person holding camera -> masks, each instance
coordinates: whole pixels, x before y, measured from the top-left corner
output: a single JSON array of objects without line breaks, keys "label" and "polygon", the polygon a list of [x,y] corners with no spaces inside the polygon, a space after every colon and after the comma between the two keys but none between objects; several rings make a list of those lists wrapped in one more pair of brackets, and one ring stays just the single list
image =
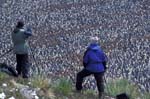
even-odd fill
[{"label": "person holding camera", "polygon": [[24,23],[21,21],[19,21],[16,26],[16,27],[12,33],[12,40],[14,47],[13,49],[15,54],[16,54],[16,58],[17,64],[16,69],[18,74],[19,75],[17,76],[22,75],[23,78],[28,78],[29,76],[29,66],[30,68],[29,64],[28,53],[29,47],[27,41],[28,37],[32,36],[32,32],[30,28],[29,27],[26,31],[24,28]]}]

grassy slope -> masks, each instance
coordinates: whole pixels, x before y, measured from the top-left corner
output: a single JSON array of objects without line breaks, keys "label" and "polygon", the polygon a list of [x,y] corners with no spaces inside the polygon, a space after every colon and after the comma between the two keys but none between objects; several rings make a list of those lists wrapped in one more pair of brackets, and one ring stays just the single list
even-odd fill
[{"label": "grassy slope", "polygon": [[[84,91],[80,93],[75,91],[71,86],[70,83],[64,82],[64,84],[61,80],[61,82],[57,81],[54,83],[53,81],[53,84],[46,79],[39,77],[35,77],[31,79],[22,79],[21,77],[17,78],[11,77],[13,76],[8,76],[7,74],[3,73],[0,72],[0,93],[4,92],[6,96],[6,99],[7,99],[13,96],[14,97],[17,99],[26,99],[20,94],[19,89],[19,87],[17,86],[27,85],[34,89],[35,88],[40,88],[40,89],[37,93],[37,94],[40,98],[41,99],[97,99],[97,96],[94,91],[88,90],[89,91]],[[7,87],[2,86],[4,83],[7,84]],[[13,83],[17,83],[18,85],[16,86],[17,85]],[[31,82],[30,83],[30,84],[27,83]],[[20,83],[22,85],[19,85]],[[58,84],[56,83],[59,82]]]},{"label": "grassy slope", "polygon": [[[16,99],[25,99],[20,93],[19,91],[21,86],[27,85],[32,89],[41,89],[37,91],[37,95],[39,98],[40,99],[98,99],[96,92],[95,92],[92,90],[84,90],[80,93],[75,91],[75,88],[72,88],[72,83],[69,81],[63,78],[59,79],[54,81],[55,80],[50,81],[49,79],[42,76],[39,76],[33,77],[29,79],[22,79],[21,77],[17,78],[11,77],[13,76],[8,76],[7,74],[3,73],[0,72],[0,93],[4,92],[6,95],[6,99],[7,99],[13,96]],[[132,99],[150,99],[150,93],[145,93],[145,95],[140,98],[141,96],[135,85],[128,83],[128,81],[126,80],[115,80],[115,81],[108,83],[107,87],[109,87],[109,91],[105,91],[110,94],[109,95],[114,96],[117,94],[124,92],[128,93],[131,98]],[[109,97],[108,98],[108,94],[105,98],[106,99],[113,99]],[[7,87],[2,86],[5,82],[7,85]]]}]

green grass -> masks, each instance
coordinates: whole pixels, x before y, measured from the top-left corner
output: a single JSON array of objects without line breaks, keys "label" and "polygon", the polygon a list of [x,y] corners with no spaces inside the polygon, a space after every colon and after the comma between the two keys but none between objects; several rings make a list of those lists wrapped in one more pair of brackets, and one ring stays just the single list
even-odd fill
[{"label": "green grass", "polygon": [[9,78],[9,77],[6,73],[0,72],[0,82],[3,82],[3,80]]},{"label": "green grass", "polygon": [[142,99],[150,99],[150,93],[146,92],[148,93],[144,93]]},{"label": "green grass", "polygon": [[[28,79],[24,79],[20,77],[19,78],[15,78],[8,75],[4,73],[0,72],[0,92],[4,92],[8,98],[12,96],[13,96],[17,99],[24,99],[22,95],[21,95],[19,91],[14,91],[12,92],[8,91],[16,86],[14,86],[12,85],[11,80],[13,80],[17,83],[23,84],[24,85],[28,85],[28,82],[32,82],[31,83],[29,86],[32,88],[40,88],[40,91],[38,92],[37,93],[40,98],[41,99],[97,99],[97,93],[93,90],[83,90],[81,93],[75,92],[71,81],[65,78],[59,78],[53,82],[51,82],[49,81],[51,80],[44,76],[37,75],[33,77]],[[115,97],[118,94],[122,93],[126,93],[129,95],[130,99],[138,99],[138,97],[140,97],[139,99],[150,99],[150,93],[146,93],[142,94],[138,91],[138,87],[132,83],[125,79],[117,79],[110,81],[105,88],[105,91],[108,95],[109,96]],[[7,83],[8,87],[6,88],[4,88],[1,86],[3,83]]]},{"label": "green grass", "polygon": [[49,78],[47,78],[43,76],[38,75],[38,76],[33,77],[31,80],[31,86],[37,88],[37,87],[42,89],[45,88],[43,89],[48,88],[50,87],[50,83],[48,79]]},{"label": "green grass", "polygon": [[14,78],[14,80],[18,83],[25,85],[27,85],[30,80],[31,79],[25,79],[21,77],[17,77],[19,78]]},{"label": "green grass", "polygon": [[68,80],[64,78],[62,78],[57,81],[55,86],[54,87],[55,92],[60,92],[58,93],[62,94],[66,96],[70,94],[71,94],[72,90],[72,85],[71,81]]},{"label": "green grass", "polygon": [[119,80],[111,81],[107,84],[106,90],[106,94],[107,93],[110,95],[114,96],[114,97],[118,94],[123,93],[127,93],[129,95],[130,99],[138,99],[136,98],[141,97],[141,95],[139,91],[138,92],[138,87],[135,85],[130,83],[128,80],[124,79],[117,79]]},{"label": "green grass", "polygon": [[83,93],[86,95],[96,95],[96,91],[89,89],[87,91],[86,89]]}]

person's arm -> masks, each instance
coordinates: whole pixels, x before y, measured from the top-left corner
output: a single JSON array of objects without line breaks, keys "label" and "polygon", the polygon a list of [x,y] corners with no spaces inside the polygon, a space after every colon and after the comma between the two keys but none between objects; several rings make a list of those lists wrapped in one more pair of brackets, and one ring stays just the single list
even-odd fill
[{"label": "person's arm", "polygon": [[31,28],[27,28],[27,29],[24,33],[26,37],[27,38],[31,36],[32,36],[32,32]]},{"label": "person's arm", "polygon": [[105,61],[102,62],[102,63],[104,67],[105,71],[107,69],[107,65],[106,67],[107,62]]},{"label": "person's arm", "polygon": [[102,64],[103,64],[105,71],[107,69],[107,65],[106,67],[108,59],[106,55],[103,53],[103,60]]},{"label": "person's arm", "polygon": [[83,66],[86,67],[88,63],[88,50],[84,53],[83,60]]}]

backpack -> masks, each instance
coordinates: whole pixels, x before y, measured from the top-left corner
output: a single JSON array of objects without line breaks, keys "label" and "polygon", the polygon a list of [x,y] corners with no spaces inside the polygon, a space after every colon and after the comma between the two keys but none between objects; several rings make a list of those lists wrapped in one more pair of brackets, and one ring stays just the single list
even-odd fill
[{"label": "backpack", "polygon": [[8,65],[4,63],[0,63],[0,72],[4,72],[9,75],[17,77],[18,76],[17,72],[14,67],[10,66],[8,66]]}]

